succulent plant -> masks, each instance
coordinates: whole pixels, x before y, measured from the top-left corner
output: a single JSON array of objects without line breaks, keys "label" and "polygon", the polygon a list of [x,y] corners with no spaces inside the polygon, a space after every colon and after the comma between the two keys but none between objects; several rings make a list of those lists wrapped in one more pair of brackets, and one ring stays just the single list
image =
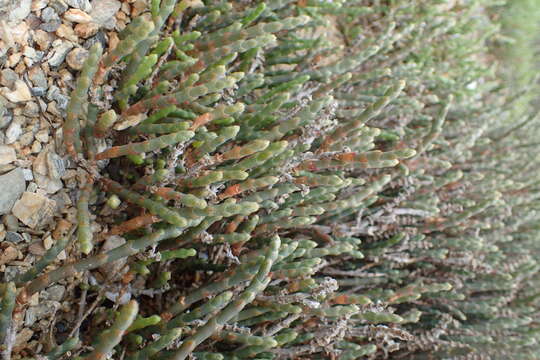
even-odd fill
[{"label": "succulent plant", "polygon": [[[125,258],[128,264],[117,275],[130,297],[108,329],[100,325],[86,330],[45,356],[55,360],[69,351],[76,359],[294,359],[429,358],[472,358],[476,352],[496,358],[533,359],[539,348],[536,315],[538,294],[525,284],[537,284],[538,180],[525,173],[538,170],[537,161],[518,149],[526,127],[513,126],[507,114],[512,99],[498,83],[485,60],[486,44],[478,34],[497,31],[487,16],[472,15],[488,1],[466,0],[450,12],[435,1],[369,1],[271,0],[262,3],[177,0],[151,0],[148,11],[126,25],[115,48],[104,54],[99,44],[94,45],[72,93],[63,130],[66,151],[87,174],[79,191],[76,258],[49,271],[43,271],[69,243],[71,234],[54,245],[27,273],[1,287],[0,340],[13,336],[12,314],[23,311],[29,297],[56,282]],[[127,243],[100,253],[98,243],[106,237],[122,235]],[[91,216],[107,206],[109,216],[97,218],[109,232],[93,233]],[[136,293],[139,288],[161,295],[157,301]],[[102,84],[116,84],[111,95]]]}]

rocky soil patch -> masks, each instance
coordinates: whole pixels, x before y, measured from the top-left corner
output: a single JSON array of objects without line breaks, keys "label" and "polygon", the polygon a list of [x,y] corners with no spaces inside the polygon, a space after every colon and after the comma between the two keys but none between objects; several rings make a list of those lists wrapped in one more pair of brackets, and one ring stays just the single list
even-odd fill
[{"label": "rocky soil patch", "polygon": [[[75,224],[77,185],[84,175],[66,156],[62,140],[62,124],[70,94],[79,71],[88,54],[88,48],[97,41],[107,48],[118,42],[118,34],[132,18],[145,9],[147,1],[141,0],[0,0],[0,278],[7,282],[26,270]],[[76,316],[77,309],[68,308],[74,303],[74,286],[70,285],[72,278],[32,297],[30,306],[18,321],[18,330],[13,353],[31,355],[49,350],[54,344],[50,335],[52,327],[56,326],[56,334],[62,333],[58,328],[64,321],[58,317],[59,310],[68,316]],[[69,255],[70,247],[58,256],[58,261],[65,260]]]}]

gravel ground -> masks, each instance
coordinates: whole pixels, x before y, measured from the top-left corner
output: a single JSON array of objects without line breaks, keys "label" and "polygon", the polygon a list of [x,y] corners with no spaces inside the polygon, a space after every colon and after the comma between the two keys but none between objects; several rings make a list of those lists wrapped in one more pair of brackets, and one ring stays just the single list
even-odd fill
[{"label": "gravel ground", "polygon": [[[73,227],[76,213],[75,204],[79,180],[84,176],[84,172],[76,168],[65,153],[62,142],[62,124],[71,89],[92,44],[98,40],[105,48],[114,47],[118,40],[118,34],[131,19],[146,8],[145,0],[0,0],[0,102],[4,105],[0,107],[0,277],[6,282],[28,269],[40,256]],[[77,302],[76,286],[80,279],[71,278],[33,296],[28,307],[17,319],[17,332],[13,359],[39,353],[64,340],[57,335],[75,319],[78,310],[69,308]],[[71,257],[69,248],[58,256],[53,267]],[[94,223],[96,233],[102,230]]]}]

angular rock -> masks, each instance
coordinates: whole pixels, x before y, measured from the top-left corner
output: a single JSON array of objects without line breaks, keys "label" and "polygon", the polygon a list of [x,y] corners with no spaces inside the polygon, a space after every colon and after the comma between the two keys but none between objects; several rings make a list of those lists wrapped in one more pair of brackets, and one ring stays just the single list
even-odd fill
[{"label": "angular rock", "polygon": [[60,179],[66,172],[66,169],[64,160],[60,156],[53,152],[49,152],[47,155],[47,163],[48,175],[52,178],[56,179]]},{"label": "angular rock", "polygon": [[139,16],[142,13],[146,10],[147,6],[147,4],[145,0],[136,0],[132,5],[131,14],[130,14],[132,18]]},{"label": "angular rock", "polygon": [[34,31],[34,34],[33,38],[34,40],[37,44],[40,50],[44,51],[48,49],[53,39],[52,34],[51,34],[47,31],[44,29],[39,29]]},{"label": "angular rock", "polygon": [[17,231],[19,228],[19,222],[17,218],[13,215],[11,214],[7,214],[9,215],[4,215],[2,218],[2,220],[8,231]]},{"label": "angular rock", "polygon": [[70,7],[83,10],[83,11],[87,12],[91,11],[92,7],[89,0],[66,0],[66,2]]},{"label": "angular rock", "polygon": [[28,17],[25,20],[25,21],[31,30],[35,30],[38,29],[40,24],[42,23],[39,17],[34,13],[30,13]]},{"label": "angular rock", "polygon": [[3,265],[11,261],[16,259],[18,255],[18,252],[16,248],[12,246],[10,246],[0,252],[0,265]]},{"label": "angular rock", "polygon": [[21,198],[14,204],[12,211],[15,216],[23,223],[31,228],[38,228],[42,227],[52,220],[56,204],[55,201],[51,200],[44,196],[36,193],[24,192]]},{"label": "angular rock", "polygon": [[26,310],[25,314],[24,325],[28,327],[33,325],[37,319],[36,308],[37,307],[30,307]]},{"label": "angular rock", "polygon": [[55,9],[58,14],[62,14],[67,11],[68,7],[68,5],[62,0],[52,0],[50,4],[51,7]]},{"label": "angular rock", "polygon": [[44,96],[46,92],[46,88],[37,87],[33,87],[31,90],[32,94],[37,97],[39,97]]},{"label": "angular rock", "polygon": [[21,197],[26,188],[26,183],[22,169],[16,168],[8,173],[0,176],[0,214],[8,214],[12,209],[17,200]]},{"label": "angular rock", "polygon": [[56,11],[51,7],[47,7],[41,11],[41,19],[45,22],[49,22],[53,20],[58,20],[60,19]]},{"label": "angular rock", "polygon": [[105,25],[108,21],[112,19],[121,6],[120,2],[116,0],[93,0],[92,3],[92,10],[89,15],[92,17],[93,21],[101,25]]},{"label": "angular rock", "polygon": [[69,97],[61,93],[61,92],[59,88],[55,86],[51,86],[48,91],[47,94],[47,99],[52,101],[56,101],[57,104],[60,109],[64,109],[66,108],[69,101]]},{"label": "angular rock", "polygon": [[52,54],[48,61],[49,65],[53,67],[56,67],[62,64],[65,58],[68,53],[74,46],[71,42],[65,41],[60,41],[58,44],[56,40],[53,44],[53,48],[51,52]]},{"label": "angular rock", "polygon": [[76,35],[82,38],[86,39],[94,35],[98,32],[99,28],[99,25],[93,22],[82,24],[77,24],[74,29]]},{"label": "angular rock", "polygon": [[62,23],[60,19],[54,19],[40,25],[40,29],[48,33],[50,33],[54,32],[59,28]]},{"label": "angular rock", "polygon": [[67,11],[66,11],[63,16],[65,20],[76,23],[87,23],[92,22],[92,16],[91,16],[85,12],[79,9],[71,9]]},{"label": "angular rock", "polygon": [[0,173],[6,173],[10,171],[15,169],[16,167],[15,165],[11,164],[7,164],[5,165],[0,165]]},{"label": "angular rock", "polygon": [[39,131],[35,134],[35,138],[39,141],[43,143],[47,143],[49,138],[48,134],[48,130],[46,129],[44,129]]},{"label": "angular rock", "polygon": [[33,176],[32,171],[29,169],[23,169],[23,173],[26,181],[32,181],[34,179]]},{"label": "angular rock", "polygon": [[3,165],[8,164],[16,160],[16,156],[15,149],[11,147],[3,145],[0,145],[0,165]]},{"label": "angular rock", "polygon": [[0,108],[0,129],[2,129],[9,125],[13,119],[13,113],[11,109]]},{"label": "angular rock", "polygon": [[47,80],[44,71],[38,66],[34,66],[36,67],[32,67],[28,72],[28,75],[30,80],[36,88],[37,87],[47,88],[48,86]]},{"label": "angular rock", "polygon": [[[49,159],[50,150],[46,150],[38,154],[38,155],[32,164],[34,175],[38,174],[46,177],[50,176],[50,168],[53,168],[53,172],[63,173],[65,171],[65,167],[63,167],[63,160],[55,154]],[[60,158],[60,160],[57,159]]]},{"label": "angular rock", "polygon": [[32,168],[35,174],[36,173],[43,175],[47,175],[49,174],[49,170],[47,166],[47,151],[43,151],[38,155],[32,164]]},{"label": "angular rock", "polygon": [[23,115],[27,116],[28,117],[38,117],[39,115],[39,107],[37,103],[33,102],[27,102],[23,110]]},{"label": "angular rock", "polygon": [[33,12],[36,12],[44,8],[48,5],[49,0],[33,0],[32,4],[31,9]]},{"label": "angular rock", "polygon": [[6,234],[6,241],[16,244],[16,243],[20,243],[24,241],[24,238],[19,233],[11,231],[8,231]]},{"label": "angular rock", "polygon": [[36,51],[33,47],[29,46],[25,46],[23,51],[23,55],[25,56],[24,60],[25,64],[29,67],[33,65],[34,63],[39,62],[43,58],[44,54],[42,51]]},{"label": "angular rock", "polygon": [[7,87],[12,88],[17,80],[19,79],[19,77],[13,70],[9,69],[5,69],[1,71],[0,80],[0,84]]},{"label": "angular rock", "polygon": [[[57,212],[61,212],[64,213],[68,211],[68,207],[73,205],[72,201],[68,194],[64,191],[61,190],[55,194],[51,196],[51,199],[55,200],[57,205]],[[58,229],[58,224],[57,227]]]},{"label": "angular rock", "polygon": [[38,187],[36,183],[34,182],[32,182],[28,184],[26,191],[29,192],[36,192],[38,189]]},{"label": "angular rock", "polygon": [[33,255],[39,256],[43,256],[46,252],[46,250],[40,241],[38,241],[31,243],[28,247],[28,251]]},{"label": "angular rock", "polygon": [[31,93],[28,87],[24,81],[20,80],[16,80],[14,84],[14,90],[10,91],[8,88],[3,91],[3,96],[7,98],[10,101],[15,103],[20,102],[28,101],[32,99]]},{"label": "angular rock", "polygon": [[16,52],[8,56],[6,64],[9,67],[19,68],[16,66],[18,65],[20,60],[21,60],[22,54],[21,52]]},{"label": "angular rock", "polygon": [[55,179],[48,176],[43,175],[36,173],[34,173],[34,179],[39,188],[44,190],[45,192],[49,194],[53,194],[55,193],[63,187],[63,182],[59,179]]},{"label": "angular rock", "polygon": [[10,26],[10,31],[13,41],[14,41],[22,46],[27,45],[30,34],[29,27],[26,23],[25,21],[24,21],[14,26]]},{"label": "angular rock", "polygon": [[41,151],[42,150],[42,146],[40,142],[36,140],[32,145],[31,149],[31,153],[37,153]]},{"label": "angular rock", "polygon": [[30,0],[20,0],[15,2],[16,5],[12,8],[9,14],[8,20],[15,23],[20,21],[24,19],[29,15],[31,8],[32,1]]},{"label": "angular rock", "polygon": [[90,47],[94,45],[97,41],[101,44],[102,48],[106,49],[108,46],[108,37],[105,33],[104,31],[98,31],[95,36],[92,37],[88,39],[84,42],[83,47],[86,49],[90,49]]},{"label": "angular rock", "polygon": [[24,147],[29,146],[34,140],[34,135],[32,131],[28,131],[21,136],[18,141],[19,144]]},{"label": "angular rock", "polygon": [[61,301],[64,295],[66,290],[65,286],[56,284],[50,287],[45,291],[48,293],[48,298],[53,301]]},{"label": "angular rock", "polygon": [[54,243],[51,236],[50,235],[43,239],[43,245],[46,250],[49,250],[52,246]]},{"label": "angular rock", "polygon": [[13,121],[9,126],[6,131],[5,133],[6,137],[6,144],[11,144],[15,142],[20,137],[22,133],[22,129],[21,124],[16,121]]},{"label": "angular rock", "polygon": [[56,35],[60,37],[68,40],[73,42],[77,42],[78,39],[72,27],[62,23],[56,31]]},{"label": "angular rock", "polygon": [[87,57],[89,52],[86,49],[82,48],[75,48],[67,55],[66,60],[68,64],[72,69],[77,70],[81,70]]}]

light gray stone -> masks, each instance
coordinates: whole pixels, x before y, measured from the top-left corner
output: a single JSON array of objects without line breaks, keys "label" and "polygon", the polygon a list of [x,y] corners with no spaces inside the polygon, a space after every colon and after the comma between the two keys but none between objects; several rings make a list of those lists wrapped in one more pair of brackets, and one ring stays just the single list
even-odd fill
[{"label": "light gray stone", "polygon": [[56,14],[62,14],[66,11],[68,10],[68,5],[62,0],[53,0],[50,2],[50,6],[58,13]]},{"label": "light gray stone", "polygon": [[4,165],[0,165],[0,174],[4,174],[10,171],[15,169],[17,167],[13,164],[8,164]]},{"label": "light gray stone", "polygon": [[9,125],[5,133],[6,137],[6,144],[11,144],[18,140],[22,133],[22,129],[21,124],[17,123],[19,122],[14,121]]},{"label": "light gray stone", "polygon": [[29,169],[23,169],[23,171],[24,177],[26,181],[32,181],[34,179],[33,176],[32,171]]},{"label": "light gray stone", "polygon": [[29,78],[35,87],[46,88],[48,87],[47,79],[44,72],[40,67],[36,66],[29,70],[28,73]]},{"label": "light gray stone", "polygon": [[0,84],[7,87],[12,88],[17,80],[19,79],[19,76],[13,70],[8,68],[3,70],[2,71],[0,75]]},{"label": "light gray stone", "polygon": [[26,184],[23,171],[19,168],[16,168],[8,173],[0,176],[0,214],[8,214],[12,209],[17,200],[21,197],[26,188]]},{"label": "light gray stone", "polygon": [[34,182],[30,182],[27,187],[27,192],[36,192],[38,188],[37,184]]},{"label": "light gray stone", "polygon": [[10,124],[13,119],[13,113],[11,109],[2,108],[0,104],[0,129],[2,129],[6,127]]},{"label": "light gray stone", "polygon": [[15,149],[9,146],[4,145],[0,145],[0,165],[5,165],[10,163],[16,160],[16,156]]},{"label": "light gray stone", "polygon": [[63,186],[63,182],[59,179],[55,179],[48,176],[42,175],[38,173],[34,172],[34,179],[39,188],[42,189],[49,194],[53,194],[60,190]]},{"label": "light gray stone", "polygon": [[18,220],[15,216],[11,214],[7,214],[2,217],[2,221],[8,231],[17,231],[19,228],[19,224]]},{"label": "light gray stone", "polygon": [[14,5],[17,0],[0,0],[0,17],[5,15],[6,14],[10,11],[12,6]]},{"label": "light gray stone", "polygon": [[30,14],[32,1],[30,0],[20,0],[13,3],[17,5],[12,6],[10,12],[9,10],[9,15],[8,20],[12,22],[16,23],[24,19]]},{"label": "light gray stone", "polygon": [[41,11],[41,19],[45,22],[49,22],[53,20],[59,20],[60,18],[56,12],[52,7],[47,7]]},{"label": "light gray stone", "polygon": [[60,89],[59,88],[55,86],[51,86],[48,91],[47,94],[47,99],[51,101],[56,101],[57,104],[59,109],[65,110],[69,101],[69,97],[61,93]]},{"label": "light gray stone", "polygon": [[71,7],[75,8],[80,9],[86,12],[90,12],[92,9],[92,7],[89,0],[66,0],[66,3]]},{"label": "light gray stone", "polygon": [[25,314],[24,325],[27,326],[32,326],[35,322],[37,319],[37,307],[30,307],[26,310]]},{"label": "light gray stone", "polygon": [[59,285],[58,284],[50,287],[45,291],[48,293],[48,298],[53,301],[61,301],[64,295],[66,290],[65,286]]},{"label": "light gray stone", "polygon": [[69,52],[74,46],[71,42],[65,41],[60,41],[60,43],[56,43],[56,40],[54,46],[51,52],[51,54],[52,54],[48,60],[49,65],[53,67],[56,67],[62,64],[65,59],[66,56]]},{"label": "light gray stone", "polygon": [[40,25],[40,29],[48,33],[50,33],[54,32],[59,28],[62,23],[62,21],[58,18],[59,19],[54,19],[44,23]]},{"label": "light gray stone", "polygon": [[33,47],[29,46],[25,46],[24,49],[23,54],[24,56],[29,58],[34,61],[40,60],[39,59],[40,55],[42,56],[42,54],[39,54],[38,53]]},{"label": "light gray stone", "polygon": [[22,133],[22,128],[20,123],[16,121],[12,121],[14,122],[11,122],[7,129],[5,131],[5,143],[7,144],[11,144],[18,140],[20,137]]},{"label": "light gray stone", "polygon": [[116,0],[93,0],[91,4],[92,6],[92,11],[89,13],[95,23],[102,25],[104,25],[113,18],[113,17],[120,8],[122,4]]},{"label": "light gray stone", "polygon": [[48,173],[50,177],[55,179],[59,179],[66,173],[66,169],[64,159],[60,157],[60,156],[53,152],[49,152],[47,155],[47,165]]}]

